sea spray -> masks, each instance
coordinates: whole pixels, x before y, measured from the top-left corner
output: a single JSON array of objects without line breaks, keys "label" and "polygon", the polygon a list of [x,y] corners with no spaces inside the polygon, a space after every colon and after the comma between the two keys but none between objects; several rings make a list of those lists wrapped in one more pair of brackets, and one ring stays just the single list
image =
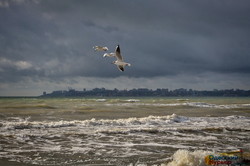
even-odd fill
[{"label": "sea spray", "polygon": [[206,156],[212,153],[213,152],[199,150],[191,151],[184,149],[180,149],[182,150],[178,150],[173,154],[172,159],[173,160],[164,166],[207,166],[205,162],[205,156]]}]

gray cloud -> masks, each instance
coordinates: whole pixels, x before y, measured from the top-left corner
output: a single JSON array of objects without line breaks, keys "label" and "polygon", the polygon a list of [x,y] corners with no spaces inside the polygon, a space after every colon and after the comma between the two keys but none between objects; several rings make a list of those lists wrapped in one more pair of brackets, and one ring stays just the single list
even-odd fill
[{"label": "gray cloud", "polygon": [[[0,64],[1,82],[8,83],[16,83],[24,81],[28,78],[36,82],[46,82],[57,83],[63,80],[76,80],[76,82],[83,82],[78,78],[114,79],[122,77],[136,80],[162,78],[156,80],[162,80],[166,77],[178,81],[181,75],[185,75],[191,79],[199,75],[204,80],[216,81],[214,75],[224,76],[228,78],[242,79],[250,75],[250,34],[249,1],[243,0],[237,3],[233,0],[211,1],[200,1],[196,0],[186,1],[178,1],[174,0],[166,1],[144,1],[140,0],[127,2],[123,1],[88,1],[74,0],[70,1],[64,0],[13,0],[9,1],[0,0]],[[104,45],[109,47],[112,52],[117,44],[120,44],[122,53],[126,61],[130,62],[132,66],[126,68],[126,72],[120,73],[112,63],[113,59],[101,57],[103,53],[93,51],[92,46],[97,45]],[[216,84],[208,82],[205,88],[223,88],[223,84]],[[248,88],[247,83],[241,85],[237,79],[237,83],[231,83],[232,87],[239,88]],[[195,83],[185,80],[187,88],[190,84],[200,84],[202,80],[197,78]],[[163,85],[154,81],[155,86]],[[132,82],[127,88],[133,88]],[[89,83],[85,82],[86,88]],[[228,85],[227,81],[223,83]],[[221,87],[212,87],[216,85]],[[112,86],[116,86],[115,82]]]}]

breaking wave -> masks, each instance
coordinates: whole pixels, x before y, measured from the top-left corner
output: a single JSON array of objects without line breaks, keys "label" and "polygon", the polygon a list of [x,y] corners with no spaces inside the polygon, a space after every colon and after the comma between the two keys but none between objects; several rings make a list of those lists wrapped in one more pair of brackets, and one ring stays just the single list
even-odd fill
[{"label": "breaking wave", "polygon": [[122,103],[107,103],[104,105],[109,106],[147,106],[164,107],[170,107],[187,106],[191,107],[206,108],[224,109],[231,109],[246,108],[250,108],[250,104],[233,104],[221,105],[208,103],[200,102],[194,102],[172,103],[144,103],[139,101],[141,100],[136,100],[130,99],[128,100],[124,100],[128,102]]},{"label": "breaking wave", "polygon": [[173,115],[165,116],[150,116],[142,118],[135,118],[135,117],[124,119],[115,119],[111,120],[107,119],[100,119],[98,120],[94,118],[93,118],[89,120],[78,121],[80,120],[66,121],[63,120],[59,121],[29,121],[30,118],[10,118],[6,121],[0,121],[1,126],[2,128],[11,129],[20,129],[41,128],[54,128],[69,127],[76,126],[83,127],[108,126],[126,126],[128,127],[141,125],[139,126],[150,126],[154,125],[156,126],[161,125],[165,125],[173,123],[180,123],[188,120],[188,118],[187,117],[179,116],[175,114],[171,114]]},{"label": "breaking wave", "polygon": [[4,158],[14,162],[41,165],[69,165],[76,164],[92,165],[92,161],[108,164],[119,165],[120,162],[123,165],[153,165],[157,164],[171,166],[193,165],[198,166],[204,166],[204,156],[214,150],[234,149],[240,147],[250,148],[249,139],[249,130],[250,117],[240,116],[212,117],[189,117],[173,114],[165,116],[149,116],[140,118],[108,119],[95,119],[66,121],[62,120],[56,121],[34,121],[29,117],[25,118],[13,117],[0,121],[0,155],[0,159]]},{"label": "breaking wave", "polygon": [[208,166],[205,163],[205,159],[204,161],[205,156],[212,154],[214,154],[214,152],[208,151],[198,150],[194,151],[190,151],[183,149],[182,149],[175,152],[172,157],[172,161],[167,164],[163,164],[163,166]]},{"label": "breaking wave", "polygon": [[88,120],[78,120],[66,121],[62,120],[58,121],[30,121],[30,117],[26,118],[21,118],[15,117],[9,118],[5,120],[0,121],[0,130],[7,129],[5,130],[18,129],[30,129],[34,128],[35,129],[51,128],[74,127],[84,127],[86,128],[91,127],[95,127],[98,131],[104,129],[112,127],[117,127],[129,129],[133,129],[139,127],[141,128],[156,127],[161,130],[176,130],[174,129],[191,130],[195,125],[195,130],[199,129],[208,131],[211,130],[221,130],[225,129],[232,130],[243,130],[248,131],[247,127],[250,122],[250,117],[240,116],[214,117],[191,117],[179,116],[175,114],[166,116],[151,116],[139,118],[134,117],[123,119],[97,119],[93,118]]}]

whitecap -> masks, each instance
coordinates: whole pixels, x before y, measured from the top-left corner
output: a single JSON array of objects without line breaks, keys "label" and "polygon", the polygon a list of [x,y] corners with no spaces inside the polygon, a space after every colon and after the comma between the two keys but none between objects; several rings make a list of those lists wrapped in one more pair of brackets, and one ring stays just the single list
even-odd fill
[{"label": "whitecap", "polygon": [[96,99],[97,102],[104,102],[108,100],[105,99]]},{"label": "whitecap", "polygon": [[141,100],[135,99],[129,99],[124,101],[128,102],[139,102]]},{"label": "whitecap", "polygon": [[175,99],[178,101],[189,101],[189,99]]},{"label": "whitecap", "polygon": [[206,156],[211,154],[213,152],[208,151],[196,150],[192,152],[193,151],[183,150],[182,149],[175,152],[172,157],[172,161],[166,164],[162,164],[162,166],[182,166],[186,165],[195,166],[206,166],[205,159]]},{"label": "whitecap", "polygon": [[220,105],[208,103],[198,102],[185,102],[187,103],[183,103],[180,105],[185,105],[194,107],[205,108],[210,108],[225,109],[233,109],[240,108],[249,107],[250,105],[250,104],[236,104]]}]

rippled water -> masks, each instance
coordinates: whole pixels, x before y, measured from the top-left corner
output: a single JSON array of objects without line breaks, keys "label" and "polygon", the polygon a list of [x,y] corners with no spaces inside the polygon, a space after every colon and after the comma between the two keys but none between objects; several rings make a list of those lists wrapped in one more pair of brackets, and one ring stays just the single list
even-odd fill
[{"label": "rippled water", "polygon": [[205,165],[204,160],[205,155],[241,149],[247,152],[250,148],[250,98],[147,98],[107,98],[103,99],[83,98],[62,98],[58,99],[54,98],[49,99],[37,98],[0,98],[0,165],[131,165],[180,165],[186,162],[191,165]]}]

